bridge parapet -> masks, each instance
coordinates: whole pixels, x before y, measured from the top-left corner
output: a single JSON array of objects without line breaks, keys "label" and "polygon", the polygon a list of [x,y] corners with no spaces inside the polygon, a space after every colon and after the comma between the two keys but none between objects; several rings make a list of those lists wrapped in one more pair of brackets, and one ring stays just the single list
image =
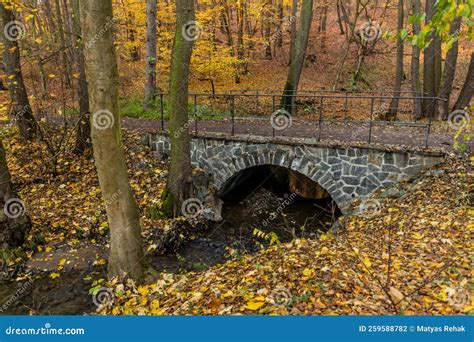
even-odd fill
[{"label": "bridge parapet", "polygon": [[[316,182],[326,190],[337,204],[343,213],[347,212],[352,201],[365,198],[377,189],[419,176],[426,169],[444,161],[444,153],[436,151],[393,149],[385,149],[380,146],[347,146],[335,144],[328,144],[324,145],[308,139],[278,139],[267,137],[235,136],[231,137],[218,135],[206,136],[201,135],[193,138],[191,144],[191,158],[193,165],[203,170],[209,176],[210,182],[218,191],[223,190],[229,180],[244,169],[262,165],[271,165],[283,167],[300,173]],[[161,156],[170,154],[170,144],[168,136],[161,134],[152,134],[148,139],[148,144]]]}]

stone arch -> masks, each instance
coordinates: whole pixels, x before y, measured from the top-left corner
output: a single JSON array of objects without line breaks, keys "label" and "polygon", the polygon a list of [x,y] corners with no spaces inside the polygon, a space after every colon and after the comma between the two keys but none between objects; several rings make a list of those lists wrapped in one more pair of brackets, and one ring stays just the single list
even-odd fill
[{"label": "stone arch", "polygon": [[217,191],[221,191],[228,181],[241,172],[254,167],[267,165],[281,167],[298,172],[316,183],[326,190],[342,211],[346,208],[350,199],[345,197],[339,189],[330,166],[320,158],[308,155],[308,151],[304,151],[304,148],[297,146],[292,146],[261,144],[248,144],[244,143],[238,144],[235,143],[231,145],[221,144],[217,146],[208,146],[205,152],[199,158],[193,156],[193,161],[195,165],[204,170],[210,176],[210,181]]}]

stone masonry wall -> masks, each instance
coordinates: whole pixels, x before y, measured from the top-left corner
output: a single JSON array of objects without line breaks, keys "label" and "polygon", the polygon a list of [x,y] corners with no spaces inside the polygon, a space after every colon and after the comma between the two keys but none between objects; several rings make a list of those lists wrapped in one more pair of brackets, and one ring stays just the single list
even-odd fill
[{"label": "stone masonry wall", "polygon": [[[256,142],[239,139],[218,139],[202,137],[192,138],[191,147],[193,165],[202,169],[210,176],[211,182],[217,190],[221,190],[229,179],[240,171],[247,168],[260,165],[272,165],[284,167],[298,172],[313,180],[326,189],[343,213],[346,212],[352,200],[364,198],[380,187],[389,186],[401,181],[418,176],[423,170],[444,161],[444,157],[440,155],[432,155],[415,152],[403,152],[385,151],[378,149],[348,147],[344,148],[318,146],[314,144],[303,145],[276,143],[261,140]],[[169,155],[170,148],[169,137],[161,135],[149,136],[148,143],[158,155]]]}]

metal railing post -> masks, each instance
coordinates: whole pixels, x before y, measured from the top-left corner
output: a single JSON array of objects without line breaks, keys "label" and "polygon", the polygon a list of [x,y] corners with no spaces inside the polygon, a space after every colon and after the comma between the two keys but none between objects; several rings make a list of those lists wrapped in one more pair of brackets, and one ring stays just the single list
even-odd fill
[{"label": "metal railing post", "polygon": [[164,112],[163,97],[163,93],[160,93],[160,103],[161,119],[161,130],[164,131]]},{"label": "metal railing post", "polygon": [[322,130],[323,111],[323,97],[320,97],[320,103],[319,120],[319,124],[318,139],[318,143],[321,140]]},{"label": "metal railing post", "polygon": [[429,144],[429,138],[431,129],[432,121],[432,115],[431,117],[430,115],[429,120],[427,127],[427,130],[425,138],[425,148],[427,148]]},{"label": "metal railing post", "polygon": [[235,132],[235,116],[234,99],[234,95],[230,95],[230,106],[231,120],[232,126],[231,131],[231,135],[233,136]]},{"label": "metal railing post", "polygon": [[369,123],[369,133],[368,142],[369,146],[371,144],[371,140],[372,126],[372,120],[370,120]]},{"label": "metal railing post", "polygon": [[347,120],[348,106],[348,94],[346,91],[345,96],[345,104],[344,115],[344,119]]},{"label": "metal railing post", "polygon": [[197,136],[198,130],[198,123],[197,106],[197,94],[194,94],[193,99],[194,115],[195,129],[195,133]]},{"label": "metal railing post", "polygon": [[259,110],[259,90],[256,90],[256,111],[258,114]]},{"label": "metal railing post", "polygon": [[[276,104],[275,95],[272,95],[272,116],[273,116],[275,112]],[[275,127],[274,127],[275,125],[273,121],[271,121],[272,131],[272,137],[275,137]],[[269,119],[272,120],[272,117]]]},{"label": "metal railing post", "polygon": [[374,108],[374,103],[375,99],[373,96],[371,99],[371,120],[373,120]]}]

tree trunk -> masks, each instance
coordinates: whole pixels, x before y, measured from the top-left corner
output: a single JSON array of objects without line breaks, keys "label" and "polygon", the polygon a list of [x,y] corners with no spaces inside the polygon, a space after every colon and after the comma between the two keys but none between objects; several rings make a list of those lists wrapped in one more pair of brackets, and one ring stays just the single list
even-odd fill
[{"label": "tree trunk", "polygon": [[10,173],[7,165],[4,146],[3,148],[2,138],[0,136],[0,205],[2,209],[0,212],[0,249],[18,247],[25,241],[25,237],[31,227],[31,222],[29,218],[26,214],[26,209],[24,203],[19,199],[12,186]]},{"label": "tree trunk", "polygon": [[0,37],[4,47],[3,54],[3,61],[6,75],[5,79],[11,96],[11,115],[16,122],[20,133],[20,138],[24,141],[30,141],[36,137],[38,132],[38,126],[33,115],[27,94],[26,88],[23,79],[20,61],[20,55],[17,37],[7,36],[4,32],[7,24],[15,21],[15,17],[11,9],[7,9],[2,2],[0,4]]},{"label": "tree trunk", "polygon": [[456,102],[454,106],[453,110],[463,110],[468,107],[472,98],[474,91],[474,53],[472,53],[468,70],[465,82]]},{"label": "tree trunk", "polygon": [[[237,6],[236,12],[237,22],[237,57],[238,61],[237,62],[238,74],[240,75],[242,67],[243,67],[245,62],[244,53],[244,8],[242,0],[237,0],[236,6]],[[236,79],[236,83],[240,83],[240,78]]]},{"label": "tree trunk", "polygon": [[[230,15],[229,8],[227,2],[227,0],[223,0],[223,8],[221,14],[221,18],[222,28],[223,28],[227,38],[227,43],[229,47],[230,52],[230,56],[233,57],[235,56],[234,44],[230,23]],[[237,64],[234,65],[235,73],[235,83],[240,83],[240,79],[239,68]]]},{"label": "tree trunk", "polygon": [[277,0],[277,5],[278,23],[277,38],[276,47],[282,48],[283,44],[283,35],[284,25],[283,21],[284,17],[283,2],[283,0]]},{"label": "tree trunk", "polygon": [[146,12],[147,10],[146,19],[146,79],[145,83],[144,106],[145,110],[148,106],[150,101],[154,100],[156,92],[156,48],[157,43],[156,22],[157,0],[146,0]]},{"label": "tree trunk", "polygon": [[293,113],[295,97],[297,91],[300,78],[304,63],[313,14],[313,0],[303,0],[301,9],[300,20],[300,25],[295,44],[287,80],[283,94],[281,105],[281,107],[290,113]]},{"label": "tree trunk", "polygon": [[[436,97],[436,65],[435,61],[436,47],[434,43],[435,36],[438,34],[432,33],[431,35],[432,41],[429,45],[424,51],[423,78],[423,96],[432,97]],[[435,111],[435,101],[431,99],[423,99],[423,115],[427,117],[434,117]],[[426,0],[426,24],[430,21],[434,13],[435,0]]]},{"label": "tree trunk", "polygon": [[140,228],[138,208],[132,192],[127,173],[127,168],[123,148],[118,101],[118,72],[114,40],[114,33],[112,29],[104,30],[113,16],[112,9],[112,0],[80,0],[80,12],[83,36],[85,41],[96,41],[93,48],[85,49],[85,62],[86,72],[89,88],[89,98],[92,115],[92,138],[95,163],[107,213],[111,236],[108,269],[110,277],[129,277],[140,282],[143,278],[143,261],[144,255]]},{"label": "tree trunk", "polygon": [[390,104],[388,116],[389,119],[395,119],[397,115],[398,108],[399,102],[399,98],[401,94],[401,88],[403,76],[404,43],[400,33],[403,28],[404,18],[404,0],[398,0],[398,7],[397,34],[398,36],[397,41],[396,64],[396,70],[394,90],[393,97]]},{"label": "tree trunk", "polygon": [[[421,88],[419,76],[420,76],[420,49],[416,44],[412,47],[411,70],[411,86],[413,97],[420,97],[421,95]],[[422,104],[421,99],[415,99],[413,101],[413,113],[416,119],[420,119],[422,115]],[[413,15],[420,15],[420,0],[412,0],[411,3]],[[413,30],[414,34],[418,34],[421,28],[419,23],[414,20],[413,26]]]},{"label": "tree trunk", "polygon": [[336,4],[337,20],[340,32],[341,35],[345,33],[344,28],[342,22],[343,21],[342,18],[340,4],[340,0],[337,0]]},{"label": "tree trunk", "polygon": [[291,65],[291,61],[294,59],[293,52],[294,52],[295,44],[297,33],[297,18],[298,4],[298,0],[292,0],[292,12],[291,16],[292,22],[291,20],[290,41],[290,51],[289,56],[290,54],[288,65]]},{"label": "tree trunk", "polygon": [[266,46],[265,55],[266,59],[271,60],[272,58],[272,47],[271,32],[272,16],[273,14],[271,8],[272,4],[272,0],[267,0],[265,3],[265,9],[266,9],[263,13],[264,17],[263,21],[264,25],[264,33],[266,42]]},{"label": "tree trunk", "polygon": [[181,207],[184,201],[190,198],[191,191],[191,171],[190,148],[190,135],[187,127],[188,119],[188,89],[189,67],[193,46],[193,39],[186,39],[181,32],[189,32],[193,31],[187,22],[194,21],[194,0],[176,0],[176,30],[172,52],[169,92],[170,130],[171,154],[170,169],[166,189],[163,195],[164,202],[163,209],[169,216],[178,216],[181,212]]},{"label": "tree trunk", "polygon": [[84,48],[81,29],[79,5],[80,0],[71,0],[73,17],[72,19],[73,33],[73,39],[74,43],[73,48],[73,52],[75,63],[76,73],[79,74],[77,91],[79,103],[79,121],[76,133],[76,136],[74,152],[79,155],[82,154],[91,147],[91,136],[89,100],[88,91],[87,78],[86,80],[84,57]]},{"label": "tree trunk", "polygon": [[[439,119],[446,120],[449,114],[449,102],[455,76],[455,71],[457,62],[458,52],[458,48],[459,44],[457,39],[451,47],[447,53],[444,66],[443,77],[443,81],[444,83],[439,94],[439,97],[448,101],[444,102],[440,102],[439,110],[438,111]],[[461,16],[455,18],[451,25],[450,30],[450,35],[455,35],[460,29],[462,20]]]},{"label": "tree trunk", "polygon": [[55,0],[55,6],[58,24],[58,29],[60,44],[61,54],[60,52],[62,67],[63,65],[63,73],[66,85],[69,89],[72,85],[71,78],[70,79],[71,74],[71,70],[69,61],[67,53],[67,47],[65,37],[64,29],[64,25],[62,17],[61,6],[59,0]]},{"label": "tree trunk", "polygon": [[[40,45],[37,40],[38,34],[36,28],[37,16],[34,16],[31,21],[33,40],[32,44],[34,50],[33,54],[35,59],[38,66],[40,79],[41,95],[42,99],[48,98],[47,80],[45,71],[44,66],[41,55],[41,49]],[[38,5],[37,0],[34,0],[33,5],[35,9],[38,9]]]}]

